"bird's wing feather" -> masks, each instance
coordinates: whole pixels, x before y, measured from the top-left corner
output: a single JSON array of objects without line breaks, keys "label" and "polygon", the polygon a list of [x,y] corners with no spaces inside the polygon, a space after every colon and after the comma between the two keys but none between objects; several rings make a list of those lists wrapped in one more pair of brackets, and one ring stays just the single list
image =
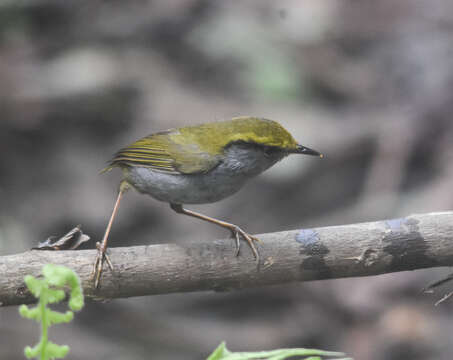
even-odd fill
[{"label": "bird's wing feather", "polygon": [[132,166],[136,166],[147,167],[157,171],[174,174],[188,174],[205,173],[217,166],[221,160],[219,156],[213,156],[203,151],[193,144],[185,144],[178,141],[179,133],[175,130],[169,130],[169,131],[153,134],[139,140],[124,148],[117,152],[106,169],[106,171],[113,167]]}]

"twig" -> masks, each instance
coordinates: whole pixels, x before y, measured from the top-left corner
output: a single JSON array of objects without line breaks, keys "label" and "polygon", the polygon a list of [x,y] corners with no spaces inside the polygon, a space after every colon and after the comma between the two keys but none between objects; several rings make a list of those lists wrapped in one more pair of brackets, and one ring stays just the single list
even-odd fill
[{"label": "twig", "polygon": [[207,290],[223,291],[289,282],[375,275],[392,272],[453,265],[453,212],[443,212],[407,216],[403,218],[365,223],[288,231],[258,235],[263,242],[259,249],[263,265],[258,272],[250,250],[244,246],[239,257],[234,257],[235,247],[231,240],[224,240],[189,242],[120,248],[110,248],[109,254],[114,266],[114,272],[105,268],[99,289],[94,289],[90,274],[96,255],[96,250],[41,251],[34,250],[19,254],[0,257],[0,306],[13,305],[33,302],[33,298],[26,289],[23,280],[25,274],[37,276],[44,264],[49,263],[68,266],[77,272],[81,279],[85,295],[89,298],[98,300],[146,295]]}]

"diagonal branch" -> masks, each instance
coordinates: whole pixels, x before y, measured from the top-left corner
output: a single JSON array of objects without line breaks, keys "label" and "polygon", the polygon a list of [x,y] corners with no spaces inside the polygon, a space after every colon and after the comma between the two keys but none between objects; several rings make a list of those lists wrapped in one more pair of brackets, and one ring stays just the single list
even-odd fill
[{"label": "diagonal branch", "polygon": [[114,265],[114,273],[105,268],[99,290],[95,290],[89,276],[96,256],[96,250],[54,251],[40,251],[34,250],[19,254],[0,257],[0,306],[33,302],[32,298],[24,286],[23,279],[25,274],[38,275],[44,263],[64,264],[79,273],[86,296],[96,300],[178,292],[209,290],[221,291],[290,282],[374,275],[392,272],[453,265],[453,212],[441,212],[408,216],[403,218],[365,223],[278,232],[258,235],[262,242],[260,249],[262,262],[258,270],[248,247],[243,246],[239,257],[234,257],[235,249],[231,240],[222,240],[168,244],[109,249],[110,257]]}]

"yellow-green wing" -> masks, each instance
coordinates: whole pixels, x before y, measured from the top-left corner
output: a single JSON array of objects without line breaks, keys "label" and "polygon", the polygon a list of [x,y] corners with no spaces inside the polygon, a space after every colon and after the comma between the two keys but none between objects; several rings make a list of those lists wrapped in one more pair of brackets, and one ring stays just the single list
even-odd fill
[{"label": "yellow-green wing", "polygon": [[107,171],[114,167],[129,166],[136,166],[147,167],[157,171],[175,174],[188,174],[203,173],[207,172],[216,166],[221,161],[220,156],[213,156],[200,149],[196,144],[187,144],[176,141],[180,136],[179,130],[169,130],[169,131],[153,134],[139,140],[124,148],[117,152],[107,168],[105,170]]}]

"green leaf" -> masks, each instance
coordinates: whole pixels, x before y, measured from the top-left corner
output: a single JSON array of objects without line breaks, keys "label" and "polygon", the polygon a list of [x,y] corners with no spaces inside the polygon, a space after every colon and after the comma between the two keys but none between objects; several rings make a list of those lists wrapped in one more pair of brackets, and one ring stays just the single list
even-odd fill
[{"label": "green leaf", "polygon": [[223,358],[230,353],[226,348],[225,342],[222,342],[214,351],[208,358],[207,360],[218,360]]},{"label": "green leaf", "polygon": [[63,358],[67,355],[69,351],[69,347],[66,345],[58,345],[51,342],[50,341],[47,345],[46,350],[49,359],[62,358]]},{"label": "green leaf", "polygon": [[26,275],[24,278],[24,281],[30,291],[35,297],[39,298],[43,287],[44,285],[43,281],[39,279],[37,279],[30,275]]},{"label": "green leaf", "polygon": [[49,318],[50,322],[49,325],[57,324],[62,323],[66,323],[70,322],[73,318],[73,313],[72,311],[68,311],[65,313],[60,313],[49,309]]},{"label": "green leaf", "polygon": [[25,305],[19,306],[19,312],[21,316],[41,322],[41,338],[39,343],[32,348],[28,346],[23,350],[27,358],[38,358],[41,360],[47,360],[60,358],[64,358],[69,352],[69,347],[66,345],[61,346],[53,343],[48,340],[48,329],[51,325],[70,322],[73,318],[73,312],[68,310],[64,313],[54,311],[46,306],[50,303],[55,303],[65,299],[65,292],[62,288],[69,285],[70,289],[69,307],[73,310],[80,310],[84,304],[83,294],[79,278],[71,269],[61,266],[46,264],[42,270],[44,277],[43,279],[37,279],[29,275],[25,276],[24,280],[31,293],[38,298],[38,306],[34,308],[29,308]]},{"label": "green leaf", "polygon": [[253,359],[274,360],[282,360],[298,356],[304,356],[299,359],[310,360],[324,360],[322,359],[353,360],[350,358],[343,358],[344,354],[339,352],[332,352],[313,349],[296,348],[292,349],[281,349],[268,351],[250,352],[242,352],[232,353],[226,349],[225,343],[223,341],[208,358],[207,360],[249,360]]}]

